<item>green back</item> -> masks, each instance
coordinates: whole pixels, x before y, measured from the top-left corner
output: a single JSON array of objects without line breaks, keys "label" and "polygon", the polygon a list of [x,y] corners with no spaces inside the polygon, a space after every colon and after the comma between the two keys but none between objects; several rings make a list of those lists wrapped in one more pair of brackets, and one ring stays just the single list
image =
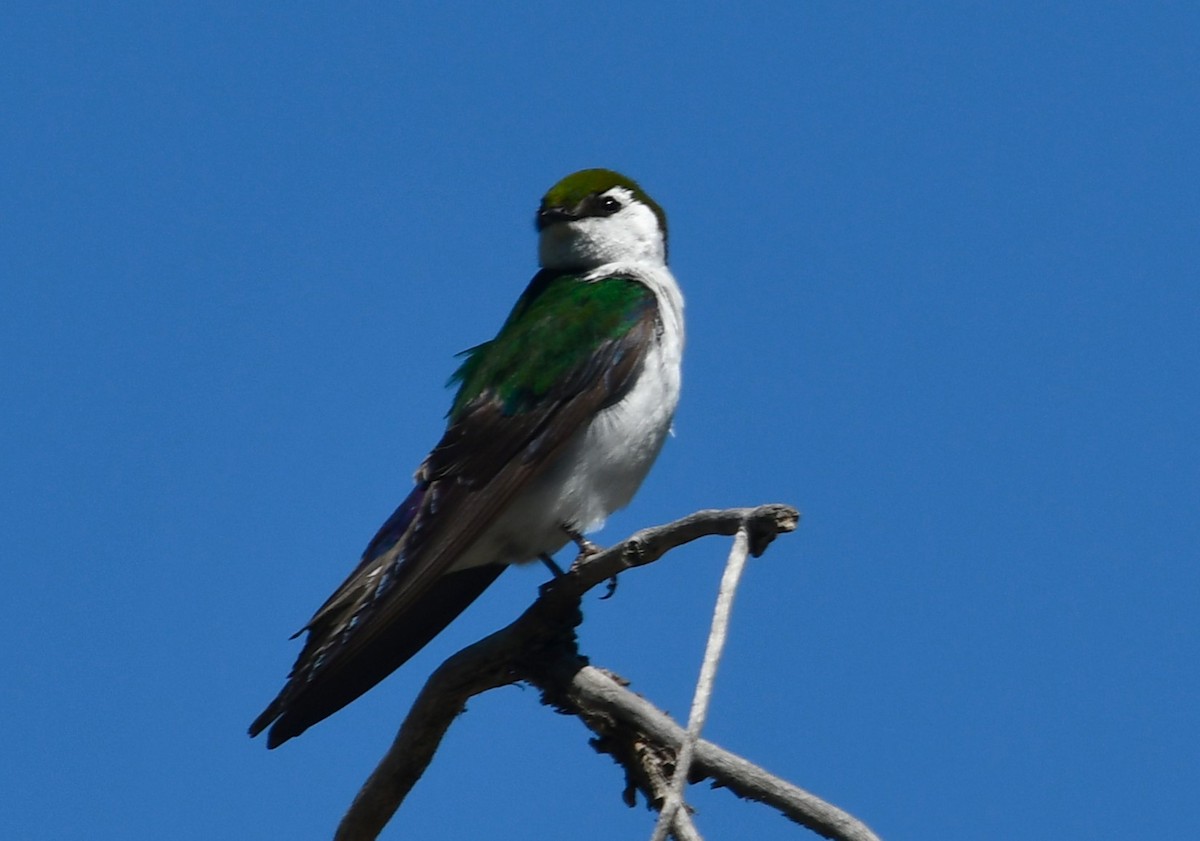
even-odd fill
[{"label": "green back", "polygon": [[498,399],[506,416],[522,412],[546,399],[552,399],[556,388],[573,379],[587,364],[604,343],[622,338],[656,301],[653,292],[640,281],[618,276],[587,283],[572,275],[557,275],[544,271],[535,276],[495,338],[465,352],[466,358],[449,382],[460,384],[449,414],[451,423],[458,421],[470,404],[478,398]]}]

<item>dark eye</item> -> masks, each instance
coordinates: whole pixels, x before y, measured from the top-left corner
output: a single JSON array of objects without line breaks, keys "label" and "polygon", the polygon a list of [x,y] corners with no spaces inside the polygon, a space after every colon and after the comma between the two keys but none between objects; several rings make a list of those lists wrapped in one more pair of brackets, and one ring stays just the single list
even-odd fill
[{"label": "dark eye", "polygon": [[607,214],[613,214],[620,210],[622,206],[618,200],[610,196],[605,196],[600,198],[599,207],[600,210]]}]

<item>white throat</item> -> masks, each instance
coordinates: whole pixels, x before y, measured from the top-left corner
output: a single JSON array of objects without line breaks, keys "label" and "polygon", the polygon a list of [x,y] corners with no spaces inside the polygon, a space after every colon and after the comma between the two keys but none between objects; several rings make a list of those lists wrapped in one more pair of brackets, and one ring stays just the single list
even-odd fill
[{"label": "white throat", "polygon": [[592,268],[615,262],[628,262],[664,267],[666,259],[665,241],[656,215],[647,205],[632,201],[616,213],[605,217],[588,217],[556,223],[540,231],[539,260],[542,267],[549,269],[567,269]]}]

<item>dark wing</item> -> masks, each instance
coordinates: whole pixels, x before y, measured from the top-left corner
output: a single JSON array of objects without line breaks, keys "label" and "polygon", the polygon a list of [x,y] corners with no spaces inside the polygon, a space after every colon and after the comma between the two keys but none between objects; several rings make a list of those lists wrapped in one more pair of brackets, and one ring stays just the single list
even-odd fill
[{"label": "dark wing", "polygon": [[[617,277],[584,284],[575,277],[542,275],[533,281],[495,341],[475,349],[456,377],[462,382],[445,434],[417,473],[418,485],[373,538],[356,569],[303,628],[309,635],[282,691],[249,728],[253,737],[270,725],[268,748],[277,746],[350,703],[413,656],[488,587],[505,567],[497,563],[454,572],[447,572],[512,499],[599,410],[620,399],[636,379],[659,326],[654,293],[635,280]],[[562,303],[572,303],[583,319],[562,327]]]}]

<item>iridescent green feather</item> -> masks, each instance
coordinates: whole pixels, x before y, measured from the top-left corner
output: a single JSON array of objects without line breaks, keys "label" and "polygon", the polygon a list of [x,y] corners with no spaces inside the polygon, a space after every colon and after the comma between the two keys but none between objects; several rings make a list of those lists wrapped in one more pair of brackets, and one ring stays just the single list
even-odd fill
[{"label": "iridescent green feather", "polygon": [[481,396],[498,398],[506,415],[530,409],[583,366],[604,342],[622,338],[655,301],[654,295],[642,282],[617,276],[587,283],[572,275],[553,275],[544,272],[536,277],[519,300],[495,339],[464,352],[467,358],[449,381],[460,385],[448,417],[453,424],[473,401]]}]

